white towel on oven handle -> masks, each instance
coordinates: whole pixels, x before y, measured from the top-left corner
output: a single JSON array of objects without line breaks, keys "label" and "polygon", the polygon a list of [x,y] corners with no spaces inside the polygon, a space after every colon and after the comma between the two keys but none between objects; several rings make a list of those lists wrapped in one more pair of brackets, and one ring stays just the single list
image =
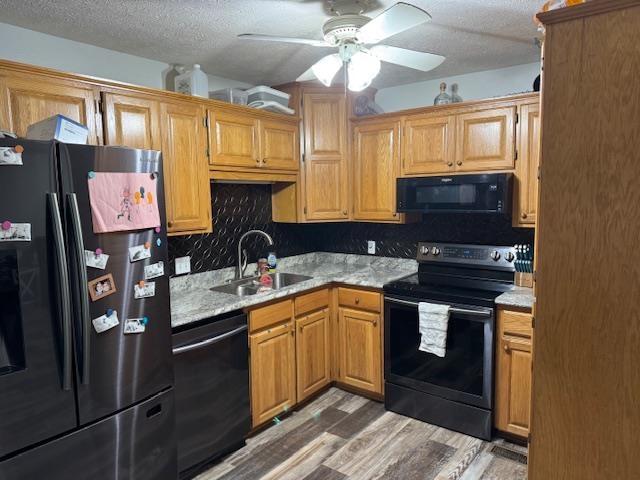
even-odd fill
[{"label": "white towel on oven handle", "polygon": [[448,305],[419,302],[418,308],[419,318],[419,331],[421,335],[421,341],[418,350],[434,354],[440,357],[444,357],[446,353],[446,344],[450,305]]}]

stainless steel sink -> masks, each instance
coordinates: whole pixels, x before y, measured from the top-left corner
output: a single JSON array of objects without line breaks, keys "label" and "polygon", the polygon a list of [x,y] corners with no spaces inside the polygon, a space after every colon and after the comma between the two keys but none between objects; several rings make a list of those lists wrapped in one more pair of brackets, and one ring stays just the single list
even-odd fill
[{"label": "stainless steel sink", "polygon": [[[233,281],[227,284],[218,286],[211,288],[212,291],[236,295],[240,297],[254,295],[258,293],[260,287],[259,276]],[[311,279],[312,277],[304,275],[278,272],[269,275],[272,279],[272,289],[275,290]]]}]

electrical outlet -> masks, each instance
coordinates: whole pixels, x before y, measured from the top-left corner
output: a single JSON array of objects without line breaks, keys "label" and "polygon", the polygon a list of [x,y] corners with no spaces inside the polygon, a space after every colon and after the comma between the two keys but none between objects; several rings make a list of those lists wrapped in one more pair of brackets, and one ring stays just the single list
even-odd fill
[{"label": "electrical outlet", "polygon": [[185,256],[183,257],[179,257],[175,259],[175,275],[181,275],[191,273],[190,256]]},{"label": "electrical outlet", "polygon": [[367,241],[367,250],[368,254],[375,254],[376,252],[376,242],[371,240]]}]

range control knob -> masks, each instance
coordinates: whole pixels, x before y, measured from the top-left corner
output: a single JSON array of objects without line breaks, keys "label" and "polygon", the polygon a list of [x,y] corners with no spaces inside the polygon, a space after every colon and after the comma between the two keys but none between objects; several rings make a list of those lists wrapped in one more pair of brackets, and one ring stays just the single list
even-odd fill
[{"label": "range control knob", "polygon": [[491,252],[490,256],[494,261],[498,261],[501,257],[501,255],[499,251],[495,250]]},{"label": "range control knob", "polygon": [[505,260],[509,262],[513,262],[515,259],[515,255],[513,254],[514,253],[510,251],[505,254]]},{"label": "range control knob", "polygon": [[429,247],[427,246],[422,246],[420,250],[420,253],[424,255],[428,255],[429,251]]},{"label": "range control knob", "polygon": [[431,248],[431,253],[435,256],[439,255],[440,253],[440,248],[436,246],[435,246]]}]

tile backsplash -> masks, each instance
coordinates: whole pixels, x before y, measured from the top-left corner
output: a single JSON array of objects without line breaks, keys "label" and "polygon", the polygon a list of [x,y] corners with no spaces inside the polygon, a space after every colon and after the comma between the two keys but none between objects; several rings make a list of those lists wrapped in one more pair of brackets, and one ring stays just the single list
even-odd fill
[{"label": "tile backsplash", "polygon": [[[509,218],[468,214],[446,215],[442,214],[425,216],[422,222],[404,225],[367,223],[284,224],[274,223],[271,219],[271,186],[251,184],[225,184],[213,183],[211,187],[212,201],[213,233],[169,238],[169,256],[173,275],[173,260],[177,257],[191,255],[191,271],[195,273],[218,269],[235,265],[237,242],[243,233],[251,229],[264,230],[274,238],[276,255],[282,257],[317,251],[362,254],[367,254],[367,240],[376,240],[376,255],[403,258],[415,258],[418,241],[433,241],[457,243],[508,245],[519,243],[534,243],[534,229],[513,229]],[[265,256],[270,249],[261,236],[250,236],[245,243],[251,263],[261,256]]]}]

